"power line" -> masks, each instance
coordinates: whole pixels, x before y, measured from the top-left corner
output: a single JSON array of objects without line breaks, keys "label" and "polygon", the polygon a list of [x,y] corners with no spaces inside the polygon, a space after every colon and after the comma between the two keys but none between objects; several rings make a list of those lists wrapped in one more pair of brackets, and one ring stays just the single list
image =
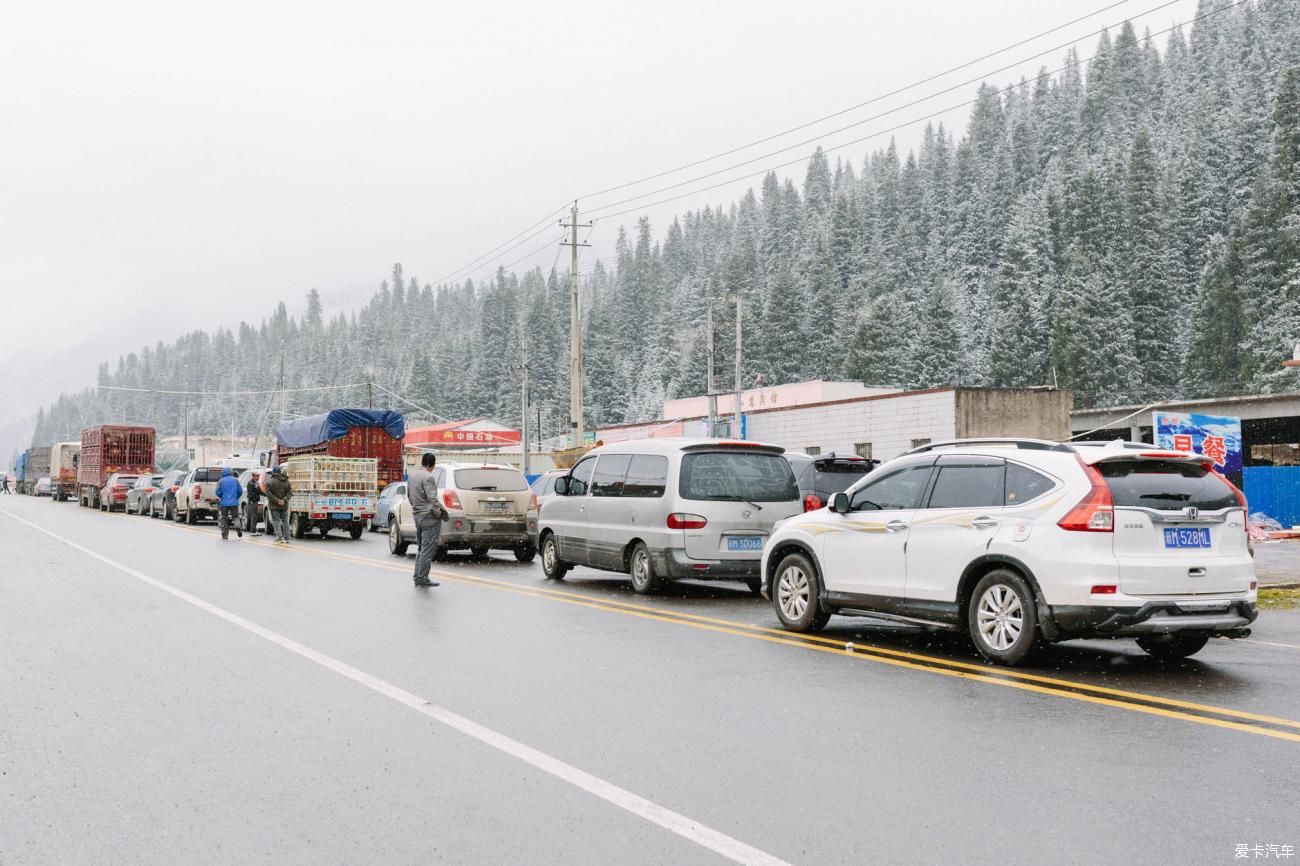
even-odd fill
[{"label": "power line", "polygon": [[[516,265],[530,258],[551,247],[553,242],[549,240],[542,245],[522,255],[518,258],[512,261],[502,265],[494,266],[489,270],[485,269],[474,274],[468,279],[473,279],[477,281],[484,279],[494,273],[499,269],[504,269],[508,271]],[[542,232],[538,232],[531,237],[535,237]]]},{"label": "power line", "polygon": [[[719,159],[815,125],[910,90],[1024,45],[1129,2],[1129,0],[1118,1],[989,53],[857,104],[800,124],[785,130],[701,159],[631,181],[579,196],[580,199],[592,198],[652,180]],[[1139,18],[1172,4],[1167,3],[1139,14]],[[1080,37],[1082,39],[1099,34],[1099,30]],[[1059,46],[1048,51],[1059,50]]]},{"label": "power line", "polygon": [[64,388],[88,390],[93,389],[121,392],[183,396],[253,396],[283,393],[297,393],[367,387],[367,382],[336,385],[302,387],[298,388],[226,391],[208,391],[178,390],[154,388],[142,388],[107,385],[82,385],[61,381],[0,372],[0,376],[8,378],[54,385]]},{"label": "power line", "polygon": [[[830,131],[816,135],[763,154],[706,173],[695,177],[593,208],[587,209],[590,215],[716,176],[740,167],[754,163],[816,142],[920,104],[942,95],[980,82],[989,76],[997,74],[1068,47],[1081,39],[1101,33],[1105,28],[1058,45],[974,78],[965,80],[918,98]],[[1166,0],[1161,4],[1136,17],[1148,15],[1179,2],[1181,0]],[[1089,60],[1112,53],[1115,49],[1095,54]],[[997,92],[1004,93],[1019,85],[1012,85]],[[1068,64],[1049,75],[1067,68]]]},{"label": "power line", "polygon": [[[541,226],[543,231],[553,218],[567,206],[567,204],[554,209],[546,214],[543,218],[497,246],[435,281],[435,285],[443,284],[466,271],[475,267],[481,262],[489,257],[498,258],[541,233],[533,230]],[[525,235],[529,234],[513,246],[501,249]]]},{"label": "power line", "polygon": [[[740,176],[645,204],[595,218],[599,222],[646,209],[763,175],[775,170],[807,161],[812,155],[808,155],[767,167],[756,172]],[[918,123],[976,103],[980,96],[912,119],[896,125],[834,146],[823,148],[823,153],[829,153],[885,135]],[[1166,34],[1187,24],[1192,24],[1241,5],[1249,0],[1236,0],[1234,2],[1152,34],[1156,36]],[[1109,54],[1117,49],[1110,49],[1081,60],[1074,61],[1045,74],[1051,76],[1072,67],[1078,66]],[[687,181],[627,199],[624,203],[678,187],[695,181]],[[701,180],[766,157],[759,157],[694,179]],[[1001,95],[1018,88],[1019,83],[992,92],[992,95]],[[775,155],[791,148],[784,148],[766,156]],[[841,129],[825,134],[829,136],[845,130]],[[806,144],[818,139],[812,139]]]}]

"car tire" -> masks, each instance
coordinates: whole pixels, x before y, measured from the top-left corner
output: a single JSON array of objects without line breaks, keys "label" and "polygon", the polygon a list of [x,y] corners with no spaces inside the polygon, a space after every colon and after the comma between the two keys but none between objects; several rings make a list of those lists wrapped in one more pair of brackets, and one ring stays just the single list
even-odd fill
[{"label": "car tire", "polygon": [[407,553],[409,547],[409,543],[401,538],[400,527],[397,521],[390,519],[388,534],[390,554],[395,556],[404,557]]},{"label": "car tire", "polygon": [[193,506],[186,511],[184,519],[185,524],[192,526],[197,524],[198,518]]},{"label": "car tire", "polygon": [[562,581],[572,566],[560,558],[557,543],[554,535],[548,532],[542,540],[541,547],[542,566],[544,575],[547,580]]},{"label": "car tire", "polygon": [[525,563],[529,563],[533,562],[537,554],[537,547],[532,542],[519,545],[514,548],[514,554],[518,562]]},{"label": "car tire", "polygon": [[823,607],[820,597],[820,581],[818,572],[809,557],[801,553],[789,553],[779,562],[773,576],[772,599],[774,610],[783,627],[790,631],[803,632],[820,631],[829,621],[831,614]]},{"label": "car tire", "polygon": [[638,541],[633,547],[628,558],[628,569],[633,589],[637,594],[646,595],[653,593],[660,587],[661,579],[655,573],[652,559],[645,544]]},{"label": "car tire", "polygon": [[353,540],[359,540],[362,536],[365,527],[360,523],[354,523],[349,529],[349,537]]},{"label": "car tire", "polygon": [[1000,568],[987,573],[976,585],[967,608],[967,627],[970,638],[981,655],[989,661],[1010,666],[1018,664],[1028,656],[1037,641],[1037,610],[1034,592],[1024,577],[1010,569]]},{"label": "car tire", "polygon": [[1200,651],[1209,642],[1209,636],[1204,634],[1192,634],[1172,633],[1174,634],[1142,636],[1136,638],[1137,645],[1148,654],[1163,661],[1174,661],[1189,657]]},{"label": "car tire", "polygon": [[306,517],[301,513],[294,516],[292,528],[292,536],[296,539],[303,539],[307,535],[308,529]]}]

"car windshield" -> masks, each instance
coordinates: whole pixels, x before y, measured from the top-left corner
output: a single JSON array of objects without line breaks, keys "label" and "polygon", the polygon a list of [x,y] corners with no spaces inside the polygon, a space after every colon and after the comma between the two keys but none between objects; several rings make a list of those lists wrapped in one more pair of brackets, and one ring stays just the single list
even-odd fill
[{"label": "car windshield", "polygon": [[680,479],[680,494],[683,498],[699,500],[771,502],[797,500],[798,488],[789,463],[779,454],[738,451],[718,451],[688,454],[683,458]]},{"label": "car windshield", "polygon": [[507,469],[473,468],[455,470],[453,475],[455,487],[462,490],[473,490],[503,492],[516,492],[529,490],[525,477],[517,470]]}]

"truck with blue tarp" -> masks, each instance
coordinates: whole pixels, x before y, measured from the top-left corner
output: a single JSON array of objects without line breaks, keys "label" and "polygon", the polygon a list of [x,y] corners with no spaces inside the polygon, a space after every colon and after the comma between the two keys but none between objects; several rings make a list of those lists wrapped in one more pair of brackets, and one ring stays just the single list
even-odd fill
[{"label": "truck with blue tarp", "polygon": [[405,429],[403,416],[394,410],[362,408],[339,408],[317,415],[285,420],[276,429],[276,447],[272,454],[272,465],[280,464],[295,456],[318,455],[355,458],[374,458],[377,462],[377,492],[389,484],[402,480],[404,472],[402,454]]}]

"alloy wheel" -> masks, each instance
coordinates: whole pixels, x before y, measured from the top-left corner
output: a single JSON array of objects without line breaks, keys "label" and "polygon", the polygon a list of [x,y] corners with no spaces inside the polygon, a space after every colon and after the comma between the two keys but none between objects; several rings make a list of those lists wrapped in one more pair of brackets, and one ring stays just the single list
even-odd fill
[{"label": "alloy wheel", "polygon": [[1024,627],[1024,611],[1019,597],[1011,588],[1003,584],[993,584],[980,597],[977,608],[977,622],[981,639],[990,647],[1001,652],[1010,649],[1019,639]]},{"label": "alloy wheel", "polygon": [[777,584],[777,599],[782,611],[789,620],[794,621],[799,620],[807,609],[810,597],[810,585],[807,574],[798,565],[791,565],[781,570]]}]

